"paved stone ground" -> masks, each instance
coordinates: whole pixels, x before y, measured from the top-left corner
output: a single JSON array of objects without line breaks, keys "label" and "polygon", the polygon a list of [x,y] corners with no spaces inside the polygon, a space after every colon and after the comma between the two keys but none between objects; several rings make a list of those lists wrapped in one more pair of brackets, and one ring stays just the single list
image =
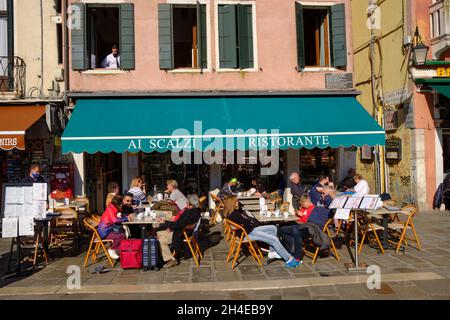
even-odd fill
[{"label": "paved stone ground", "polygon": [[[412,247],[408,247],[405,252],[396,254],[393,250],[388,250],[384,255],[378,254],[376,250],[365,245],[362,251],[361,260],[369,265],[378,265],[381,269],[382,275],[389,275],[389,281],[383,281],[381,289],[370,291],[364,281],[348,282],[340,280],[351,276],[343,265],[351,261],[348,249],[344,245],[338,250],[341,257],[341,261],[336,261],[332,256],[320,258],[313,266],[310,259],[305,257],[303,266],[293,270],[284,268],[282,261],[276,261],[267,266],[260,267],[249,257],[232,271],[231,264],[225,263],[228,250],[226,242],[221,238],[220,226],[215,227],[212,232],[210,247],[206,251],[200,267],[196,267],[192,259],[184,261],[177,267],[167,270],[142,272],[141,270],[122,270],[118,265],[110,272],[100,275],[91,275],[83,266],[84,252],[68,257],[57,256],[44,268],[26,277],[4,280],[0,280],[0,299],[98,299],[99,295],[95,293],[95,288],[110,288],[110,293],[101,293],[101,299],[216,299],[220,300],[239,299],[299,299],[303,300],[320,299],[450,299],[450,212],[419,212],[414,219],[423,248],[421,252]],[[86,293],[63,292],[57,288],[65,288],[68,276],[66,268],[71,265],[81,266],[81,282],[83,289],[90,288]],[[10,241],[3,238],[0,242],[0,274],[5,274]],[[424,280],[415,277],[414,273],[428,273],[435,276]],[[121,289],[136,288],[137,292],[124,294]],[[155,285],[166,288],[163,292],[154,292]],[[232,286],[239,282],[241,287],[224,289],[228,283]],[[283,283],[283,287],[273,286],[274,280]],[[153,286],[151,292],[145,291],[146,285]],[[221,290],[216,290],[216,284],[222,284]],[[245,284],[254,289],[245,290]],[[400,278],[409,274],[413,275],[404,279]],[[256,282],[259,288],[252,287]],[[99,263],[107,266],[106,261]],[[190,283],[193,289],[185,285]],[[286,279],[291,285],[286,286]]]}]

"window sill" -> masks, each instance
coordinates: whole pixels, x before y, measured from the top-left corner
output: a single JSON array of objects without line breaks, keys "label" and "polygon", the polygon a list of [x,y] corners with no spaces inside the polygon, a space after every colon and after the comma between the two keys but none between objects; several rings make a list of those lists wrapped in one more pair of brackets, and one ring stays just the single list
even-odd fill
[{"label": "window sill", "polygon": [[191,73],[198,74],[207,72],[211,72],[211,69],[202,69],[204,70],[198,69],[192,69],[187,68],[183,69],[177,69],[169,70],[166,72],[171,73],[178,73],[187,74]]},{"label": "window sill", "polygon": [[127,72],[123,70],[113,69],[96,69],[94,70],[89,70],[81,72],[84,74],[101,75],[108,75],[123,74]]},{"label": "window sill", "polygon": [[306,67],[301,71],[304,72],[316,72],[333,71],[339,71],[341,70],[331,67]]},{"label": "window sill", "polygon": [[260,70],[256,68],[250,68],[248,69],[216,69],[216,72],[219,73],[231,73],[250,72],[257,72]]}]

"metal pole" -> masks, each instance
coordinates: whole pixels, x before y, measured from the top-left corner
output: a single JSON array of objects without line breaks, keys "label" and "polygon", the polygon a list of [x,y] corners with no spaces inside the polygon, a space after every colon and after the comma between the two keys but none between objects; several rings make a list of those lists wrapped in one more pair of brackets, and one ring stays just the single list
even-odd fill
[{"label": "metal pole", "polygon": [[355,218],[354,216],[355,222],[355,269],[357,269],[359,268],[359,264],[358,247],[358,229],[357,224],[358,226],[357,219],[357,211],[353,211],[355,212]]}]

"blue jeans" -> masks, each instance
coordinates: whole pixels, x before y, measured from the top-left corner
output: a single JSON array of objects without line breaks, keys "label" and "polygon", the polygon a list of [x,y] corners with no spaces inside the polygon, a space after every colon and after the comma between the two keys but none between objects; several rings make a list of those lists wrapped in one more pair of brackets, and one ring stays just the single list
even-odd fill
[{"label": "blue jeans", "polygon": [[273,225],[266,225],[264,226],[259,226],[254,229],[249,233],[249,237],[251,240],[264,242],[270,245],[270,249],[276,251],[283,259],[283,260],[287,261],[292,257],[283,246],[280,241],[277,235],[277,228]]},{"label": "blue jeans", "polygon": [[294,258],[301,259],[304,239],[309,235],[308,229],[301,225],[288,225],[290,226],[285,226],[281,228],[281,233],[287,247],[290,252],[293,253]]}]

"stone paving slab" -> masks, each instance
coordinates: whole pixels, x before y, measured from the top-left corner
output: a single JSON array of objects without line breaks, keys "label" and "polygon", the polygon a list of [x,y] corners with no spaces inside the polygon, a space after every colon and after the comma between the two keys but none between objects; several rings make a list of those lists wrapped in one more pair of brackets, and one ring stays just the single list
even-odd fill
[{"label": "stone paving slab", "polygon": [[[390,293],[369,291],[365,290],[364,280],[350,282],[348,277],[355,277],[346,270],[344,264],[351,261],[347,247],[342,245],[338,251],[341,258],[338,262],[334,257],[320,257],[314,265],[309,258],[305,258],[303,265],[295,269],[285,269],[283,261],[276,261],[267,266],[259,267],[251,257],[242,257],[238,266],[232,270],[231,263],[224,263],[229,250],[225,241],[207,249],[200,267],[196,267],[193,259],[182,260],[180,266],[167,270],[142,272],[141,270],[122,270],[118,263],[111,272],[100,275],[90,275],[89,268],[102,264],[109,268],[106,259],[87,268],[82,267],[84,260],[84,252],[67,258],[56,253],[56,260],[52,261],[43,269],[23,279],[0,280],[0,297],[17,296],[27,293],[45,295],[74,296],[74,293],[65,292],[65,283],[68,276],[66,268],[73,265],[80,266],[82,285],[85,289],[85,294],[98,289],[106,295],[127,288],[129,295],[134,290],[146,296],[155,296],[157,291],[166,295],[172,294],[183,285],[188,286],[184,290],[194,290],[203,296],[205,291],[227,299],[231,297],[226,285],[234,285],[233,291],[239,292],[248,298],[255,297],[255,292],[266,298],[282,298],[306,295],[303,289],[308,287],[308,298],[351,299],[375,299],[382,296],[388,299],[443,298],[450,297],[449,284],[445,281],[450,279],[450,214],[442,212],[419,212],[415,217],[415,223],[423,248],[422,252],[410,246],[402,253],[396,254],[393,250],[389,250],[383,255],[365,244],[359,260],[371,265],[378,265],[381,269],[383,283],[389,283]],[[10,239],[0,239],[0,276],[6,269]],[[423,280],[409,279],[407,275],[428,274]],[[211,230],[216,234],[221,232],[221,224]],[[253,294],[244,293],[252,288]],[[316,289],[324,285],[329,289]],[[402,282],[410,285],[403,287]],[[50,288],[58,289],[53,293]],[[288,290],[285,295],[282,290]]]}]

